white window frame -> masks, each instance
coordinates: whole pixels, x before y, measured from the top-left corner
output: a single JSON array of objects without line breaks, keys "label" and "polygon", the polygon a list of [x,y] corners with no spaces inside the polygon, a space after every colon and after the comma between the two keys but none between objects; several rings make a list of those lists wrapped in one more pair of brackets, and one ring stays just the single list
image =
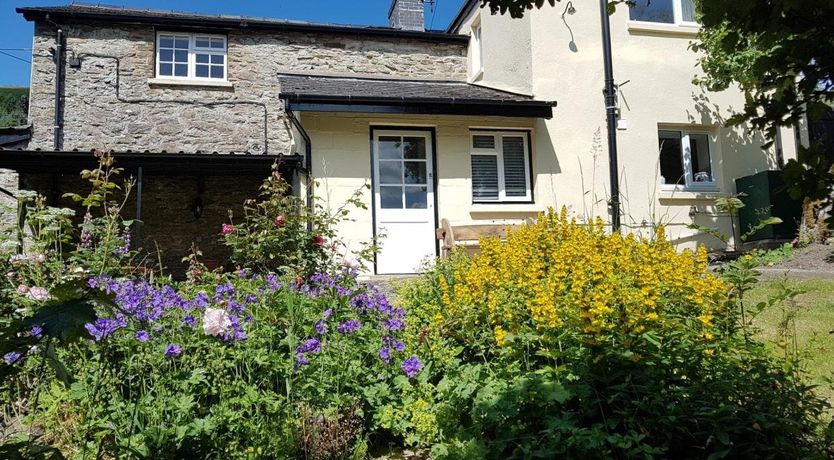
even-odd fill
[{"label": "white window frame", "polygon": [[[660,131],[675,132],[681,134],[681,157],[684,174],[684,186],[676,183],[670,184],[660,184],[662,190],[687,191],[718,191],[720,180],[716,160],[716,145],[714,133],[708,129],[688,128],[661,126],[658,128],[657,139],[659,140]],[[690,135],[695,134],[705,135],[708,140],[711,180],[710,182],[695,182],[692,167]],[[658,163],[658,177],[662,177],[662,171],[660,171]],[[658,162],[660,161],[659,155],[660,151],[658,148]]]},{"label": "white window frame", "polygon": [[664,23],[660,22],[646,21],[631,19],[629,14],[629,21],[632,23],[645,25],[666,26],[676,26],[697,27],[701,27],[700,23],[693,21],[684,21],[682,14],[682,0],[672,0],[673,16],[674,23]]},{"label": "white window frame", "polygon": [[[498,199],[485,199],[481,198],[475,199],[474,194],[472,197],[473,203],[514,203],[518,202],[527,203],[532,203],[531,165],[530,164],[531,153],[529,143],[529,131],[483,131],[471,130],[469,143],[470,149],[470,168],[471,168],[471,155],[489,155],[496,156],[498,179]],[[525,179],[525,184],[526,192],[525,196],[514,196],[510,197],[506,196],[504,169],[503,146],[503,137],[511,137],[522,138],[524,151]],[[486,148],[474,148],[474,136],[493,136],[495,141],[494,148],[490,149]],[[474,173],[470,170],[470,177],[474,177]]]},{"label": "white window frame", "polygon": [[[226,36],[216,34],[188,33],[164,31],[158,31],[156,37],[155,76],[159,79],[186,80],[190,81],[213,82],[224,82],[228,81],[228,41]],[[186,76],[166,75],[161,75],[160,70],[160,40],[162,36],[184,37],[188,37],[189,41],[188,58],[188,70]],[[196,77],[196,54],[223,55],[223,78],[201,77]],[[222,50],[218,48],[209,48],[196,46],[196,42],[198,38],[219,39],[223,39],[223,46]],[[217,64],[209,65],[209,75],[212,66],[220,66]]]},{"label": "white window frame", "polygon": [[472,80],[476,79],[483,75],[484,68],[483,57],[482,27],[480,19],[478,19],[471,25],[471,50],[470,59]]}]

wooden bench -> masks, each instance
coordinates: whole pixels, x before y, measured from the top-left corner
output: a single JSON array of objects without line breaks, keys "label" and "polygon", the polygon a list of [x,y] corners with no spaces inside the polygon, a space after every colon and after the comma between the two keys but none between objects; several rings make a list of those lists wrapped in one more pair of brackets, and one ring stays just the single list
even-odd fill
[{"label": "wooden bench", "polygon": [[[441,256],[445,258],[448,257],[452,249],[457,245],[469,248],[477,248],[479,239],[489,237],[496,237],[506,241],[508,230],[519,228],[522,225],[502,224],[491,224],[451,225],[447,219],[441,219],[441,227],[436,229],[436,238],[441,241]],[[535,224],[535,218],[528,218],[525,222],[526,226]]]}]

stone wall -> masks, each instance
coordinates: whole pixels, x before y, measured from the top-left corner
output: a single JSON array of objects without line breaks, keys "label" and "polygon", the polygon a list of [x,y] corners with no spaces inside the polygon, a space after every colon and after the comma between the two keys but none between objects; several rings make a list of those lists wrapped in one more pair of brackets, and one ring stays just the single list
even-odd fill
[{"label": "stone wall", "polygon": [[[147,81],[155,75],[155,29],[150,25],[65,25],[68,58],[75,56],[81,59],[80,69],[66,66],[63,150],[90,150],[94,148],[119,150],[251,152],[292,153],[289,127],[279,98],[278,72],[293,71],[463,80],[466,76],[465,45],[406,39],[313,34],[295,32],[269,33],[254,31],[232,31],[228,33],[228,79],[233,88],[153,85]],[[30,148],[51,149],[53,144],[55,66],[49,51],[54,45],[54,28],[46,24],[36,24],[33,56],[30,115],[34,130]]]}]

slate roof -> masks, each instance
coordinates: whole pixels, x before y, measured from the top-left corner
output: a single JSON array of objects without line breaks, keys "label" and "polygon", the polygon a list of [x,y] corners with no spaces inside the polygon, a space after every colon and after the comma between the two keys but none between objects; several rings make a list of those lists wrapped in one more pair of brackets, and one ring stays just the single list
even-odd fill
[{"label": "slate roof", "polygon": [[[314,105],[343,105],[403,107],[411,107],[418,111],[408,111],[408,113],[469,114],[540,117],[551,118],[554,102],[536,100],[529,96],[476,85],[460,81],[415,80],[283,74],[279,76],[281,98],[287,100],[291,105],[304,104],[309,108]],[[359,106],[354,112],[361,112]]]},{"label": "slate roof", "polygon": [[448,33],[444,31],[408,31],[389,27],[322,23],[271,18],[198,13],[169,10],[131,8],[108,5],[77,3],[67,5],[51,6],[19,7],[15,10],[28,21],[44,20],[47,14],[52,21],[105,21],[113,23],[140,23],[158,25],[198,27],[202,28],[247,29],[275,31],[293,31],[382,36],[451,42],[462,44],[468,43],[468,36]]}]

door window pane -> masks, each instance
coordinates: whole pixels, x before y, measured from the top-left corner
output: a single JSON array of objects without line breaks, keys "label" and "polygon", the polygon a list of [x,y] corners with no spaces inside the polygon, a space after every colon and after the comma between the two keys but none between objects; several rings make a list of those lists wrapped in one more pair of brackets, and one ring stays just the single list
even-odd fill
[{"label": "door window pane", "polygon": [[499,196],[498,183],[497,155],[471,155],[472,167],[473,195],[473,200],[497,200]]},{"label": "door window pane", "polygon": [[379,155],[380,159],[402,159],[402,146],[400,137],[390,136],[380,136],[378,143]]},{"label": "door window pane", "polygon": [[629,8],[630,12],[630,19],[636,21],[640,21],[660,23],[675,24],[673,4],[673,0],[637,0],[635,4]]},{"label": "door window pane", "polygon": [[403,206],[402,194],[403,190],[401,186],[379,186],[380,194],[380,206],[384,209],[401,209]]},{"label": "door window pane", "polygon": [[690,147],[690,154],[693,178],[693,182],[698,183],[713,182],[713,176],[710,155],[709,138],[707,134],[699,133],[689,133]]},{"label": "door window pane", "polygon": [[405,164],[405,168],[404,183],[409,184],[427,184],[427,167],[426,162],[420,161],[407,161]]},{"label": "door window pane", "polygon": [[404,158],[409,159],[426,159],[426,139],[423,137],[403,137],[404,145]]},{"label": "door window pane", "polygon": [[427,187],[405,187],[405,200],[406,208],[411,209],[426,209],[428,196]]},{"label": "door window pane", "polygon": [[514,137],[504,136],[502,141],[505,191],[507,197],[523,197],[527,196],[527,175],[525,167],[526,160],[525,158],[524,139],[521,137]]},{"label": "door window pane", "polygon": [[403,184],[403,166],[401,162],[397,161],[379,161],[380,183],[385,184]]},{"label": "door window pane", "polygon": [[685,178],[682,160],[682,154],[681,133],[676,131],[659,131],[660,168],[661,184],[665,184],[670,185],[674,184],[685,185]]}]

